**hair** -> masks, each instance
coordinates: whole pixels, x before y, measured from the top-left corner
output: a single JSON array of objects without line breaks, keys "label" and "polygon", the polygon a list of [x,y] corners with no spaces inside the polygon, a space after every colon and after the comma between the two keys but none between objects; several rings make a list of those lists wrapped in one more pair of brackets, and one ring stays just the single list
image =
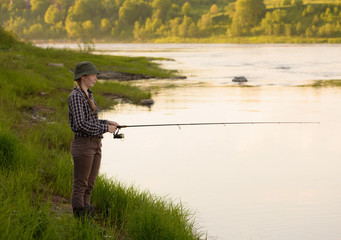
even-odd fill
[{"label": "hair", "polygon": [[96,106],[93,101],[89,98],[88,93],[87,95],[81,87],[81,78],[78,79],[74,81],[78,82],[77,83],[79,87],[84,93],[92,110],[92,112],[93,114],[96,110]]}]

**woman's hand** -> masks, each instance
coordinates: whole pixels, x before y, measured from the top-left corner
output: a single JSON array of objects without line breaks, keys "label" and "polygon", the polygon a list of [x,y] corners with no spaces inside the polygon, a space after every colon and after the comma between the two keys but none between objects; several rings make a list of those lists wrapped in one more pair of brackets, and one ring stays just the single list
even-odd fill
[{"label": "woman's hand", "polygon": [[119,126],[119,124],[113,121],[107,120],[107,124],[110,125],[117,126],[115,127]]},{"label": "woman's hand", "polygon": [[108,132],[113,133],[115,133],[117,129],[118,128],[114,125],[109,125],[108,123]]}]

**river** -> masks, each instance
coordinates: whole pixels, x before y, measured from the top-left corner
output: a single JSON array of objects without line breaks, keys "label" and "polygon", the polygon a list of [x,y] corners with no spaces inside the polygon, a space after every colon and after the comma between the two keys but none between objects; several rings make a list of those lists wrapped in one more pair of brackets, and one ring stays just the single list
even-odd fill
[{"label": "river", "polygon": [[[171,58],[176,61],[160,61],[164,68],[177,69],[188,78],[184,80],[154,80],[134,81],[135,85],[153,88],[155,104],[150,108],[120,103],[114,110],[102,113],[102,118],[112,119],[122,124],[179,123],[200,122],[263,121],[319,121],[321,124],[295,124],[195,126],[148,128],[129,128],[123,130],[126,138],[122,140],[113,140],[111,134],[106,134],[103,143],[103,158],[101,172],[108,176],[139,187],[143,190],[147,189],[154,194],[171,197],[176,202],[180,201],[195,213],[198,228],[208,234],[209,239],[236,240],[319,240],[323,239],[338,240],[341,235],[341,147],[341,88],[315,88],[297,86],[321,79],[341,79],[341,45],[242,45],[220,44],[96,44],[97,52],[115,55],[162,57]],[[234,76],[245,76],[252,87],[242,87],[231,81]]]}]

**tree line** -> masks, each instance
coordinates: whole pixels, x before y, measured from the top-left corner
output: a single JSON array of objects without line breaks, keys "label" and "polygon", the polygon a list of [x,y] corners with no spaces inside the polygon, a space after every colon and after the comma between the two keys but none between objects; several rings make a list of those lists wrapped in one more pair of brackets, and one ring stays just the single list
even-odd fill
[{"label": "tree line", "polygon": [[103,39],[109,41],[151,41],[162,38],[211,38],[217,36],[224,37],[267,36],[305,37],[310,38],[326,38],[341,37],[341,3],[337,1],[333,4],[304,4],[303,0],[282,0],[278,6],[267,8],[263,0],[130,0],[0,0],[0,23],[3,28],[13,32],[23,39],[67,39],[89,41]]}]

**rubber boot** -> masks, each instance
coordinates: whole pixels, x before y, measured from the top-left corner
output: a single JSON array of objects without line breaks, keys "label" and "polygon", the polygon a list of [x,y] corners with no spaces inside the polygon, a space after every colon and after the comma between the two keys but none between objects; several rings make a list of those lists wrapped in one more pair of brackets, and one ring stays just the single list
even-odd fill
[{"label": "rubber boot", "polygon": [[85,210],[85,212],[86,216],[91,217],[93,218],[95,215],[95,206],[93,205],[89,205],[91,206],[88,206],[84,208]]},{"label": "rubber boot", "polygon": [[86,209],[84,208],[73,208],[73,213],[76,218],[82,218],[86,217]]}]

